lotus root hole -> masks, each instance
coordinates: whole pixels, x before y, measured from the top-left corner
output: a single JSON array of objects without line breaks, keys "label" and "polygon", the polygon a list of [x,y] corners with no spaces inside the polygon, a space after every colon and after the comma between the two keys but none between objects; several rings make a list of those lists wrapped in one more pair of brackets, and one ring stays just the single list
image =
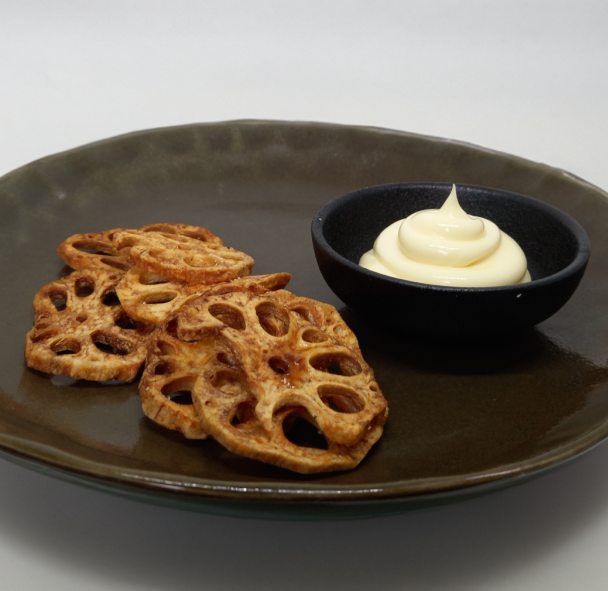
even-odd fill
[{"label": "lotus root hole", "polygon": [[310,361],[311,366],[315,369],[324,372],[337,375],[349,376],[353,376],[361,373],[362,369],[360,365],[356,359],[344,353],[325,353],[313,357]]},{"label": "lotus root hole", "polygon": [[111,246],[99,241],[93,240],[80,240],[72,243],[73,248],[85,253],[89,254],[100,255],[108,255],[112,256],[114,254]]},{"label": "lotus root hole", "polygon": [[166,383],[161,390],[162,394],[170,401],[180,405],[191,405],[192,401],[191,392],[197,377],[190,375],[178,378]]},{"label": "lotus root hole", "polygon": [[238,364],[236,360],[227,353],[225,352],[219,352],[216,357],[217,361],[222,364],[232,368],[237,368]]},{"label": "lotus root hole", "polygon": [[317,324],[314,313],[310,309],[306,307],[296,307],[291,309],[295,313],[311,324]]},{"label": "lotus root hole", "polygon": [[75,339],[65,338],[54,342],[50,345],[50,349],[57,355],[77,354],[81,350],[81,346],[79,342]]},{"label": "lotus root hole", "polygon": [[168,283],[169,279],[165,277],[152,273],[141,273],[138,279],[139,283],[145,285],[155,285],[159,284]]},{"label": "lotus root hole", "polygon": [[156,364],[154,368],[154,375],[168,375],[173,373],[174,369],[172,364],[166,361],[163,361]]},{"label": "lotus root hole", "polygon": [[167,397],[170,401],[179,405],[183,405],[185,406],[193,404],[192,400],[191,391],[184,390],[180,390],[173,393]]},{"label": "lotus root hole", "polygon": [[188,237],[194,239],[198,240],[202,242],[207,242],[207,237],[204,235],[199,233],[191,232],[184,232],[183,234]]},{"label": "lotus root hole", "polygon": [[100,260],[104,264],[122,271],[126,271],[129,270],[130,266],[129,264],[123,261],[117,260],[112,258],[104,257]]},{"label": "lotus root hole", "polygon": [[209,307],[209,313],[216,318],[233,329],[240,330],[244,330],[246,325],[245,320],[241,312],[231,306],[224,304],[214,304]]},{"label": "lotus root hole", "polygon": [[34,343],[43,342],[41,341],[47,340],[54,337],[58,334],[57,330],[46,330],[48,331],[41,332],[32,336],[30,340]]},{"label": "lotus root hole", "polygon": [[303,409],[299,409],[286,416],[282,423],[283,433],[287,440],[299,447],[323,450],[328,450],[328,441],[323,434],[314,423],[308,412]]},{"label": "lotus root hole", "polygon": [[133,330],[137,328],[136,324],[130,316],[126,312],[122,311],[118,316],[115,321],[115,325],[122,329],[129,330]]},{"label": "lotus root hole", "polygon": [[49,297],[52,303],[55,307],[57,311],[62,311],[66,309],[67,303],[67,293],[62,290],[57,290],[49,293]]},{"label": "lotus root hole", "polygon": [[114,288],[111,288],[104,293],[101,298],[102,303],[107,306],[116,306],[120,304],[120,301],[118,297]]},{"label": "lotus root hole", "polygon": [[319,386],[317,391],[324,404],[334,411],[340,413],[357,413],[362,411],[365,405],[358,394],[352,389],[328,384]]},{"label": "lotus root hole", "polygon": [[174,233],[173,229],[172,228],[167,226],[167,224],[161,223],[159,224],[153,224],[142,230],[145,232],[159,232]]},{"label": "lotus root hole", "polygon": [[233,427],[238,427],[245,424],[257,421],[257,417],[255,413],[255,407],[253,403],[248,401],[239,403],[237,406],[235,412],[230,422]]},{"label": "lotus root hole", "polygon": [[95,288],[95,284],[93,280],[85,277],[81,277],[76,281],[75,286],[75,292],[76,296],[80,298],[84,298],[89,296],[93,293]]},{"label": "lotus root hole", "polygon": [[165,332],[171,336],[175,338],[178,338],[178,322],[177,318],[172,318],[165,326]]},{"label": "lotus root hole", "polygon": [[256,307],[256,313],[261,327],[270,335],[276,337],[284,336],[288,333],[290,320],[288,311],[284,308],[279,306],[272,302],[263,302]]},{"label": "lotus root hole", "polygon": [[164,340],[158,339],[156,343],[156,346],[161,355],[175,355],[176,351],[175,347]]},{"label": "lotus root hole", "polygon": [[142,295],[139,303],[146,304],[162,304],[170,302],[176,298],[178,294],[173,291],[157,291]]},{"label": "lotus root hole", "polygon": [[91,339],[97,349],[105,353],[113,355],[122,356],[129,354],[133,348],[130,343],[119,338],[112,334],[99,331],[95,331],[91,336]]},{"label": "lotus root hole", "polygon": [[328,335],[321,331],[315,328],[309,328],[303,332],[302,337],[303,340],[310,343],[317,343],[325,341],[329,339]]},{"label": "lotus root hole", "polygon": [[275,373],[280,374],[285,374],[289,372],[289,365],[284,359],[275,356],[269,359],[268,363],[270,367]]},{"label": "lotus root hole", "polygon": [[245,393],[246,389],[242,382],[242,377],[240,373],[236,371],[228,369],[218,369],[210,379],[210,381],[214,388],[225,394],[232,395],[240,395]]}]

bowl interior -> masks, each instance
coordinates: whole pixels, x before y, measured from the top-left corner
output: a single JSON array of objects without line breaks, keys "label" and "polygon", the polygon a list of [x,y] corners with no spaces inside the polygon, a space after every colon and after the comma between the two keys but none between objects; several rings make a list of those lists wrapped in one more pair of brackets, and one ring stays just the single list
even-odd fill
[{"label": "bowl interior", "polygon": [[[525,196],[496,189],[467,185],[457,185],[458,199],[464,210],[471,215],[483,217],[494,222],[520,245],[527,257],[529,270],[533,280],[546,278],[561,271],[573,263],[586,247],[586,233],[574,220],[552,206]],[[382,186],[370,187],[344,195],[331,203],[323,212],[323,236],[332,249],[350,262],[357,264],[362,254],[371,249],[379,233],[390,224],[420,210],[440,208],[448,195],[452,185],[445,183],[401,183]]]}]

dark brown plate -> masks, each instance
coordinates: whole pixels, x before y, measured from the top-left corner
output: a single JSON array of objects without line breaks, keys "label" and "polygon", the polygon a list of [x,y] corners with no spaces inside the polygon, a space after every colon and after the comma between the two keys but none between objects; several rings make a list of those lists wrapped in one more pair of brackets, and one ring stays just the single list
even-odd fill
[{"label": "dark brown plate", "polygon": [[[0,178],[2,299],[4,314],[0,361],[0,453],[7,458],[58,477],[151,502],[215,513],[277,518],[331,518],[379,515],[470,496],[521,481],[575,456],[605,439],[608,433],[608,280],[603,261],[608,260],[608,201],[604,192],[562,171],[511,156],[452,141],[380,129],[323,124],[244,121],[150,130],[113,138],[37,161]],[[390,404],[390,415],[385,434],[358,468],[346,473],[303,476],[235,456],[212,441],[188,442],[151,424],[142,414],[136,385],[102,385],[42,375],[24,367],[24,338],[33,321],[32,300],[37,289],[67,272],[55,249],[70,234],[144,225],[162,221],[204,225],[223,238],[227,244],[254,256],[256,273],[292,272],[291,291],[336,305],[353,328]],[[592,254],[586,275],[574,297],[560,312],[537,328],[509,339],[468,345],[418,340],[390,332],[391,317],[378,327],[367,324],[339,303],[320,276],[311,247],[310,225],[313,214],[333,197],[360,187],[401,181],[435,181],[476,184],[527,194],[557,206],[581,223],[591,238]]]}]

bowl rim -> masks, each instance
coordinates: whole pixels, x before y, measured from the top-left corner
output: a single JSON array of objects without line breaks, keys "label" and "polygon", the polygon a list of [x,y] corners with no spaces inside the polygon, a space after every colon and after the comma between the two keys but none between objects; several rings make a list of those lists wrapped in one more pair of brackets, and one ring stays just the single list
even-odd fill
[{"label": "bowl rim", "polygon": [[[530,196],[498,188],[462,183],[451,183],[427,181],[423,182],[401,182],[373,185],[359,188],[334,198],[315,213],[311,225],[311,232],[315,243],[333,258],[353,271],[376,281],[380,280],[396,285],[423,290],[457,293],[507,293],[511,291],[524,292],[558,282],[574,274],[586,265],[589,259],[591,247],[588,235],[580,223],[572,217],[556,207]],[[438,186],[452,187],[452,185],[497,193],[508,197],[531,202],[536,206],[544,209],[569,229],[577,242],[577,252],[571,263],[556,273],[539,279],[533,279],[529,282],[510,285],[486,287],[471,287],[436,285],[395,278],[364,268],[343,256],[330,246],[324,235],[324,224],[327,216],[346,203],[363,193],[389,189]]]}]

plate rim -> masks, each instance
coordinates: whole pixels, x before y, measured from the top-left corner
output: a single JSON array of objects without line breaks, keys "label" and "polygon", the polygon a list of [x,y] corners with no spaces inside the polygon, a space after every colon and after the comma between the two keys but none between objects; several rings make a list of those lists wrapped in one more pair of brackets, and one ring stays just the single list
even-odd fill
[{"label": "plate rim", "polygon": [[[251,501],[291,502],[303,499],[314,501],[349,502],[399,500],[416,500],[420,494],[426,497],[451,493],[484,485],[490,485],[537,475],[578,457],[602,443],[608,436],[608,420],[574,441],[581,443],[575,450],[571,444],[561,445],[535,457],[537,461],[533,463],[522,461],[499,465],[491,469],[460,475],[422,478],[364,485],[335,485],[276,481],[258,485],[234,480],[227,484],[213,484],[214,480],[195,477],[183,478],[184,482],[174,474],[171,481],[161,476],[166,473],[149,470],[126,469],[76,456],[44,444],[36,444],[35,448],[54,451],[45,457],[34,455],[30,440],[0,433],[0,454],[7,459],[12,459],[19,464],[38,465],[42,471],[60,472],[78,479],[92,479],[106,485],[126,485],[150,492],[169,493],[180,496],[197,497],[203,500],[243,500],[243,494]],[[83,469],[86,465],[100,467],[97,471]],[[78,458],[71,466],[68,458]],[[65,457],[64,463],[58,460]]]},{"label": "plate rim", "polygon": [[[232,480],[229,484],[194,477],[184,478],[188,485],[174,474],[171,481],[162,477],[163,472],[128,469],[94,461],[62,451],[52,446],[0,431],[0,455],[6,459],[50,473],[57,472],[81,480],[98,481],[102,487],[122,485],[153,493],[193,497],[203,502],[207,500],[285,503],[302,500],[318,503],[380,502],[390,500],[407,501],[470,489],[484,485],[500,484],[506,486],[512,481],[542,473],[590,450],[608,438],[608,418],[580,436],[532,458],[472,473],[428,478],[409,479],[365,485],[323,484],[277,480],[256,486]],[[390,135],[454,145],[489,154],[564,175],[571,181],[590,189],[608,201],[608,192],[578,176],[559,168],[511,154],[464,141],[375,126],[309,121],[294,121],[263,119],[237,119],[224,121],[191,123],[138,130],[101,139],[39,158],[0,176],[0,185],[14,176],[21,174],[41,163],[100,145],[162,132],[201,128],[235,126],[288,126],[365,131],[383,136]],[[94,472],[84,470],[83,465],[100,467]]]},{"label": "plate rim", "polygon": [[469,141],[428,134],[413,132],[380,126],[307,120],[293,120],[243,118],[202,122],[197,122],[148,128],[135,130],[95,140],[70,148],[48,154],[25,163],[0,175],[0,182],[30,166],[44,161],[76,152],[82,149],[91,148],[127,138],[168,131],[174,131],[197,127],[230,126],[234,125],[249,126],[271,126],[282,125],[302,127],[307,126],[359,130],[382,134],[389,134],[417,139],[435,141],[456,145],[497,156],[502,156],[528,164],[559,172],[568,178],[585,186],[602,193],[604,198],[608,200],[608,191],[565,169],[503,151],[483,146]]}]

